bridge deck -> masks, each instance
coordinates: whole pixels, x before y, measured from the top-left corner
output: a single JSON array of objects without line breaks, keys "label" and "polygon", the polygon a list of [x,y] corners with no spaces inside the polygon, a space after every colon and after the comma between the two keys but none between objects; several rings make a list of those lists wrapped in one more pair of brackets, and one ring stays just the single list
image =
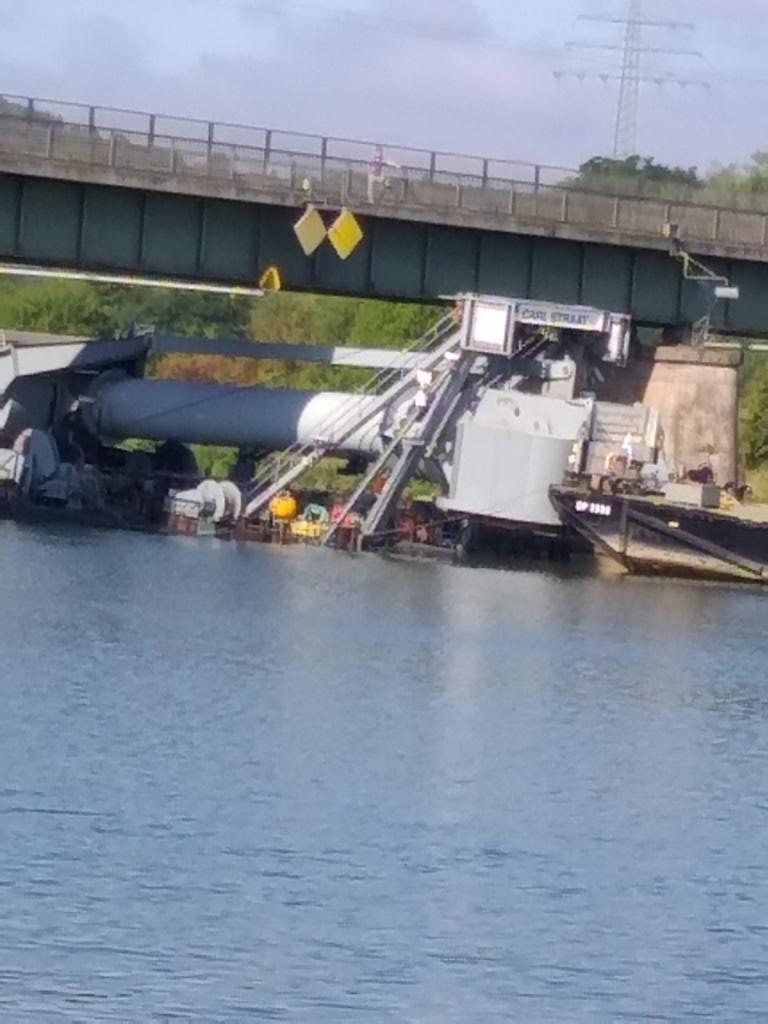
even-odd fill
[{"label": "bridge deck", "polygon": [[622,194],[632,190],[632,182],[615,180],[605,193],[580,186],[574,170],[393,147],[386,151],[402,158],[372,177],[373,144],[164,117],[32,100],[14,104],[7,100],[0,104],[0,170],[112,185],[124,185],[187,194],[299,207],[309,199],[330,207],[349,206],[357,211],[392,218],[663,249],[667,247],[661,231],[667,222],[678,224],[682,235],[702,253],[768,262],[768,208],[760,210],[697,202],[695,191],[667,185],[669,191],[648,198]]}]

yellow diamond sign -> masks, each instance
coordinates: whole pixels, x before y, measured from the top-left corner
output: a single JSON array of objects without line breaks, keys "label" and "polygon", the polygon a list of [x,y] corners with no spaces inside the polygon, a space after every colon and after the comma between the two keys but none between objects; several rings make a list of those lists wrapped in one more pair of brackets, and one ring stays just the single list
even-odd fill
[{"label": "yellow diamond sign", "polygon": [[336,252],[342,260],[347,259],[357,247],[364,237],[363,232],[357,220],[350,210],[344,208],[328,231],[328,237]]},{"label": "yellow diamond sign", "polygon": [[309,205],[304,213],[294,226],[294,231],[306,256],[312,255],[319,247],[325,239],[327,232],[321,216],[314,206]]}]

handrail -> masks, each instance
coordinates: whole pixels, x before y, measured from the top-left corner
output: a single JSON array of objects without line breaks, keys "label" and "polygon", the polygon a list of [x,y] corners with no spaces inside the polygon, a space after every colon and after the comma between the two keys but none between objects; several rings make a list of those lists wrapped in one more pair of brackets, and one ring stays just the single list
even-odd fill
[{"label": "handrail", "polygon": [[[403,207],[461,211],[469,216],[571,225],[582,230],[597,230],[660,238],[665,222],[679,222],[681,233],[687,240],[768,249],[768,197],[733,197],[728,206],[715,191],[695,190],[688,186],[648,186],[643,195],[619,179],[589,182],[567,179],[578,172],[574,169],[396,146],[388,148],[399,164],[374,177],[372,143],[169,116],[0,95],[0,161],[3,154],[110,171],[183,176],[260,193],[290,190],[289,201],[299,203],[307,198],[332,205]],[[116,124],[118,116],[141,118],[142,126]],[[224,130],[246,133],[243,138],[221,138]],[[75,110],[80,112],[80,121],[61,119]],[[309,180],[311,194],[302,196],[302,182]],[[445,163],[453,160],[466,162],[460,170]],[[198,138],[192,126],[203,126]]]},{"label": "handrail", "polygon": [[227,139],[216,138],[216,128],[259,134],[265,137],[286,136],[294,138],[312,140],[318,144],[317,153],[307,155],[321,156],[327,145],[333,143],[364,147],[366,155],[362,160],[369,161],[375,147],[381,145],[385,150],[416,154],[426,158],[425,169],[446,173],[461,173],[437,166],[439,158],[477,162],[480,168],[485,164],[511,166],[530,169],[532,182],[543,177],[542,172],[551,171],[561,174],[578,174],[577,168],[541,164],[524,160],[515,160],[505,157],[482,155],[447,149],[428,149],[386,140],[353,138],[346,136],[322,135],[301,130],[268,127],[240,122],[210,120],[174,114],[154,113],[136,109],[82,104],[48,98],[29,97],[16,94],[0,93],[0,103],[19,104],[19,114],[2,112],[6,115],[31,120],[43,117],[57,118],[60,110],[78,110],[85,116],[81,126],[95,129],[142,132],[142,128],[99,123],[99,113],[144,119],[146,127],[145,133],[156,135],[152,127],[165,122],[197,125],[205,129],[205,135],[195,141],[227,142]]},{"label": "handrail", "polygon": [[[586,187],[584,181],[569,182],[568,177],[580,175],[579,168],[560,164],[550,164],[450,149],[429,149],[389,140],[327,135],[242,122],[209,120],[197,117],[147,111],[130,108],[107,107],[0,92],[0,114],[22,120],[58,119],[64,122],[63,113],[78,111],[81,119],[65,122],[94,130],[134,133],[180,141],[262,148],[254,144],[253,137],[258,136],[271,151],[324,159],[357,160],[368,165],[376,146],[382,146],[385,151],[404,156],[408,154],[421,160],[412,167],[435,175],[469,176],[502,182],[527,183],[535,187],[572,188],[590,193],[629,196],[633,198],[653,198],[695,203],[699,190],[694,186],[670,183],[644,182],[634,179],[594,179],[594,188]],[[313,141],[316,151],[308,152],[291,146],[281,147],[274,143],[282,138]],[[200,127],[200,136],[192,136],[179,132],[157,131],[165,123]],[[236,142],[225,136],[227,132],[246,133],[252,137],[252,142]],[[116,124],[113,120],[115,116],[141,119],[142,125]],[[358,155],[332,151],[337,146],[358,148]],[[2,103],[18,106],[18,112],[2,111]],[[463,170],[445,163],[460,160],[465,165]],[[768,213],[768,200],[764,200],[764,207]]]}]

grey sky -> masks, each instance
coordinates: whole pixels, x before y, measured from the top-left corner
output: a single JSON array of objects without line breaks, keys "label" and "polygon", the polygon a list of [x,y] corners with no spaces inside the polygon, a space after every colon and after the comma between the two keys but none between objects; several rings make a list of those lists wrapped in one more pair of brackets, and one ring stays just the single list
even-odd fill
[{"label": "grey sky", "polygon": [[[620,60],[619,51],[567,51],[566,41],[620,42],[621,28],[578,20],[579,13],[622,15],[627,0],[250,0],[0,0],[4,32],[4,67],[0,87],[5,91],[339,135],[355,136],[570,166],[598,152],[611,152],[616,83],[554,79],[555,69],[608,70]],[[696,33],[648,30],[644,45],[698,49],[705,57],[647,57],[648,65],[711,81],[711,89],[648,86],[643,89],[639,150],[662,160],[701,167],[747,159],[754,150],[768,149],[768,131],[762,111],[768,76],[762,65],[768,48],[768,0],[644,0],[648,15],[695,21]]]}]

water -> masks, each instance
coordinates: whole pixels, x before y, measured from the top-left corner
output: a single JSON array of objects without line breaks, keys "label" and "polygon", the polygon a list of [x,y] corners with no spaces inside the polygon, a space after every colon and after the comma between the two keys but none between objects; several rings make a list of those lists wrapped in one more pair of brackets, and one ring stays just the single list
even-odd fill
[{"label": "water", "polygon": [[764,656],[765,594],[737,588],[465,570],[302,549],[239,548],[225,543],[24,529],[0,524],[0,701],[0,1019],[13,1022],[144,1021],[436,1022],[765,1021],[768,1002],[768,857],[768,695]]}]

